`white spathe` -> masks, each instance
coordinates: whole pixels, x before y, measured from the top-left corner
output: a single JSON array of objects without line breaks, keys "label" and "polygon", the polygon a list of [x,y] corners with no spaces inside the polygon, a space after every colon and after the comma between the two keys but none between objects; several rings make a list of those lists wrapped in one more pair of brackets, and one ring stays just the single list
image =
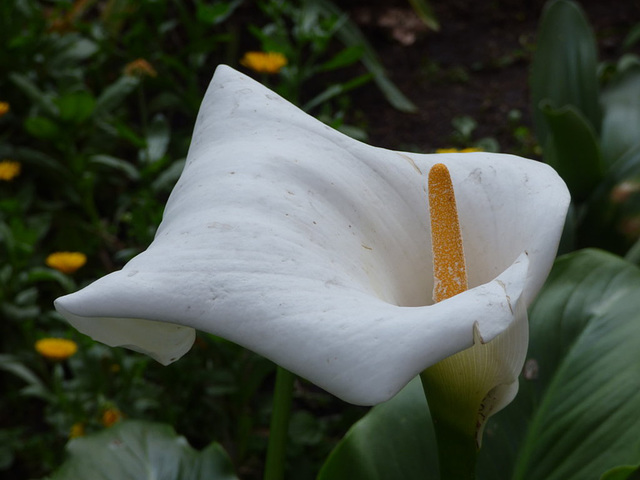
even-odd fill
[{"label": "white spathe", "polygon": [[[550,167],[520,157],[487,153],[430,155],[397,152],[362,144],[322,124],[252,79],[226,66],[218,67],[200,108],[185,170],[170,196],[153,244],[119,271],[106,276],[78,292],[56,299],[55,307],[75,328],[106,344],[124,346],[145,353],[166,365],[189,351],[197,329],[227,338],[268,358],[347,401],[358,404],[376,404],[391,397],[426,367],[473,345],[474,327],[486,343],[511,325],[518,301],[528,305],[542,286],[554,259],[569,201],[566,186]],[[431,306],[433,283],[426,177],[433,163],[445,163],[450,170],[457,198],[471,290]],[[516,349],[526,351],[526,341]]]}]

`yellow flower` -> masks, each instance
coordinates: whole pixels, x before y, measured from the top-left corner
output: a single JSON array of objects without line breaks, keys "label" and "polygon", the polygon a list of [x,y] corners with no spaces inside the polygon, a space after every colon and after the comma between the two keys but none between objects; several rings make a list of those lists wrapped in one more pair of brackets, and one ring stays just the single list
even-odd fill
[{"label": "yellow flower", "polygon": [[69,438],[73,439],[74,438],[81,437],[85,435],[85,427],[84,423],[79,422],[75,422],[72,426],[69,433]]},{"label": "yellow flower", "polygon": [[122,412],[116,408],[108,408],[103,412],[101,422],[105,427],[109,427],[122,420],[123,416]]},{"label": "yellow flower", "polygon": [[140,58],[128,63],[124,68],[123,73],[129,76],[136,76],[141,77],[146,76],[155,77],[157,76],[157,72],[151,64],[147,60]]},{"label": "yellow flower", "polygon": [[480,148],[474,147],[470,147],[468,148],[461,149],[451,148],[444,148],[438,149],[437,148],[436,153],[464,153],[475,152],[479,152],[484,151]]},{"label": "yellow flower", "polygon": [[34,346],[36,351],[41,355],[47,359],[55,361],[61,361],[70,357],[76,353],[78,348],[77,344],[71,340],[60,338],[44,338],[37,341]]},{"label": "yellow flower", "polygon": [[0,117],[4,116],[5,114],[9,112],[10,108],[10,104],[8,102],[0,101]]},{"label": "yellow flower", "polygon": [[287,60],[285,56],[278,52],[254,52],[246,52],[240,62],[241,64],[259,73],[275,74],[279,72],[281,68],[287,64]]},{"label": "yellow flower", "polygon": [[66,274],[72,274],[80,268],[86,263],[87,259],[86,255],[80,252],[55,252],[48,256],[45,261],[46,265],[59,271]]},{"label": "yellow flower", "polygon": [[0,180],[9,181],[16,177],[20,173],[21,169],[21,164],[16,161],[6,160],[2,160],[0,163]]}]

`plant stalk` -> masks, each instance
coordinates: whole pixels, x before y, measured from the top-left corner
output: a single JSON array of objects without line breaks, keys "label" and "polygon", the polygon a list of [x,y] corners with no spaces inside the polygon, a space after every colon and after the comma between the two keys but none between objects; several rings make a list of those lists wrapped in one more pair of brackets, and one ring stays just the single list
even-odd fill
[{"label": "plant stalk", "polygon": [[295,376],[290,372],[279,366],[277,368],[273,401],[273,405],[264,476],[264,480],[282,480],[284,477],[284,472],[286,448],[286,442],[288,434],[288,428],[292,402],[294,380]]},{"label": "plant stalk", "polygon": [[475,480],[477,456],[479,452],[476,435],[476,420],[475,415],[469,415],[478,411],[456,408],[456,399],[449,396],[446,389],[434,387],[433,378],[428,375],[427,370],[421,374],[421,378],[432,418],[437,443],[440,475],[440,480]]}]

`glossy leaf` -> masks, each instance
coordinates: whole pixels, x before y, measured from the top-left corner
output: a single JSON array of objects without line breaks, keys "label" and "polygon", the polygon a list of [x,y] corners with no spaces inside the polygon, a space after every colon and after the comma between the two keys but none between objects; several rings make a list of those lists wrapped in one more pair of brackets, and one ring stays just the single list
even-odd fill
[{"label": "glossy leaf", "polygon": [[144,478],[152,478],[158,480],[200,480],[204,479],[219,480],[236,480],[231,463],[226,454],[219,445],[214,443],[199,452],[190,447],[184,438],[177,435],[169,425],[138,421],[124,421],[116,425],[93,435],[72,440],[67,447],[69,459],[49,480],[74,480],[83,478],[97,480],[136,480]]},{"label": "glossy leaf", "polygon": [[555,169],[567,184],[574,200],[584,200],[605,175],[605,168],[596,134],[589,123],[577,108],[569,105],[556,109],[544,101],[540,108],[546,117],[549,133],[544,150],[544,160]]},{"label": "glossy leaf", "polygon": [[636,464],[640,459],[640,442],[636,433],[640,428],[640,373],[640,270],[622,259],[601,251],[588,250],[562,257],[556,264],[547,284],[531,312],[532,338],[529,359],[537,363],[537,377],[529,380],[538,384],[533,390],[531,401],[537,406],[519,453],[514,478],[531,480],[582,479],[599,475],[619,465]]},{"label": "glossy leaf", "polygon": [[597,66],[597,51],[593,32],[582,10],[576,3],[565,0],[557,0],[547,4],[541,19],[537,41],[537,48],[533,61],[531,83],[534,122],[537,135],[541,145],[545,145],[549,133],[544,113],[539,109],[542,101],[550,102],[556,109],[570,104],[580,111],[596,131],[600,130],[601,116],[598,95]]},{"label": "glossy leaf", "polygon": [[391,400],[373,408],[362,420],[355,424],[331,454],[318,475],[318,480],[375,480],[404,479],[439,480],[437,453],[434,435],[426,401],[420,380],[416,378]]},{"label": "glossy leaf", "polygon": [[601,143],[603,154],[608,163],[612,163],[633,146],[639,143],[638,132],[640,132],[640,66],[626,70],[611,82],[601,96],[604,112],[602,127]]}]

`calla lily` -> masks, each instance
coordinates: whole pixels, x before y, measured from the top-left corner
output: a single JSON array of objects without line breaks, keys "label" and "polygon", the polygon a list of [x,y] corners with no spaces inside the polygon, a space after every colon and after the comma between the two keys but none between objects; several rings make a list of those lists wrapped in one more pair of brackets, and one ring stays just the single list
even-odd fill
[{"label": "calla lily", "polygon": [[[249,348],[351,403],[371,405],[389,399],[424,369],[479,342],[489,342],[508,329],[540,290],[555,256],[569,200],[566,187],[554,171],[543,164],[509,155],[483,153],[427,155],[397,152],[362,144],[320,123],[263,86],[226,66],[219,66],[200,109],[185,169],[170,197],[153,243],[120,271],[107,275],[80,291],[55,300],[56,309],[77,329],[110,346],[124,346],[147,354],[167,365],[190,350],[196,329],[218,335]],[[434,280],[425,176],[435,162],[448,166],[456,192],[468,271],[469,290],[434,305],[431,299]],[[513,369],[512,352],[520,363],[526,350],[526,339],[508,342],[511,353],[502,359]]]}]

